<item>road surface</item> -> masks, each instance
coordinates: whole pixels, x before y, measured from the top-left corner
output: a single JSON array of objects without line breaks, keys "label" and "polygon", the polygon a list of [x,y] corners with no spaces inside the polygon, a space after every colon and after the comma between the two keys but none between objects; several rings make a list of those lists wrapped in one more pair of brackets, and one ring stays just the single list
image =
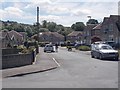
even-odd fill
[{"label": "road surface", "polygon": [[[118,61],[100,60],[92,58],[91,57],[89,52],[83,52],[74,50],[70,52],[65,48],[59,48],[59,51],[56,53],[45,53],[46,57],[50,57],[60,66],[56,69],[44,72],[39,73],[29,74],[24,76],[14,77],[4,78],[2,82],[3,88],[118,88]],[[43,48],[42,47],[40,51],[44,53],[43,50]]]}]

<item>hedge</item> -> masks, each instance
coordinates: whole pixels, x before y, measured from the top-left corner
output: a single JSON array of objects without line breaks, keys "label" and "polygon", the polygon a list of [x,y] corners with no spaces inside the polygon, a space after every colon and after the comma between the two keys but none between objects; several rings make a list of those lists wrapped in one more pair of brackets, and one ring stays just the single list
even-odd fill
[{"label": "hedge", "polygon": [[83,51],[90,51],[92,49],[88,46],[80,46],[79,45],[78,50]]}]

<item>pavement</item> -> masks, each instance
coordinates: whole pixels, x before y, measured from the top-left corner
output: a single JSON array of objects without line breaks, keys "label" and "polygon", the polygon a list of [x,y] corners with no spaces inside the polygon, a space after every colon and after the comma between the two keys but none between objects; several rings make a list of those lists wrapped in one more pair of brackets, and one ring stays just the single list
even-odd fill
[{"label": "pavement", "polygon": [[56,61],[51,57],[50,57],[48,53],[45,53],[41,50],[43,49],[40,49],[40,53],[38,54],[37,54],[35,62],[31,65],[28,65],[20,67],[13,68],[5,69],[2,70],[2,78],[12,77],[25,75],[30,74],[42,72],[50,70],[55,69],[60,66],[56,63]]}]

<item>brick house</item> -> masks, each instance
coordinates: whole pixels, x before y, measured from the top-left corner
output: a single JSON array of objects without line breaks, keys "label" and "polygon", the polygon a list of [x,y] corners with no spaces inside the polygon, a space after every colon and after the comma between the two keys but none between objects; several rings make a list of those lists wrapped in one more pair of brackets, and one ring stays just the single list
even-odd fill
[{"label": "brick house", "polygon": [[100,38],[101,34],[100,33],[102,24],[101,23],[96,26],[91,30],[91,43],[98,41],[101,41],[101,36]]},{"label": "brick house", "polygon": [[39,37],[38,41],[39,39],[39,42],[46,42],[51,43],[49,42],[54,43],[59,43],[64,42],[64,36],[56,32],[40,32],[38,36]]},{"label": "brick house", "polygon": [[15,45],[19,45],[23,44],[24,40],[23,42],[23,35],[13,30],[12,30],[8,32],[9,36],[10,36],[13,47]]},{"label": "brick house", "polygon": [[73,31],[73,32],[67,35],[66,40],[71,42],[72,43],[79,42],[77,43],[82,43],[82,36],[83,36],[81,31]]},{"label": "brick house", "polygon": [[6,30],[1,30],[0,33],[0,41],[1,39],[0,44],[1,42],[0,47],[2,48],[6,48],[11,47],[11,48],[15,45],[22,45],[27,39],[27,33],[23,32],[17,32],[13,30],[10,31]]},{"label": "brick house", "polygon": [[7,30],[3,30],[5,31],[0,31],[0,47],[3,48],[11,47],[11,40]]},{"label": "brick house", "polygon": [[91,43],[91,33],[92,29],[97,25],[95,24],[87,24],[87,25],[84,30],[83,33],[83,43],[87,45],[90,45]]},{"label": "brick house", "polygon": [[[110,17],[105,17],[102,24],[101,29],[101,33],[100,31],[102,41],[113,41],[117,44],[119,42],[120,43],[120,38],[119,33],[120,33],[117,27],[116,23],[118,20],[119,17],[120,19],[120,15],[110,15]],[[118,40],[119,40],[119,41],[118,41]]]}]

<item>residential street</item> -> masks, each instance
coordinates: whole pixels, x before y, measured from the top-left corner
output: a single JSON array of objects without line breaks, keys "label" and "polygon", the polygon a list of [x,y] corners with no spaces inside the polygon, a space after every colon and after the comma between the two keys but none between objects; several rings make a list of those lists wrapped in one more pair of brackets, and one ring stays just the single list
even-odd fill
[{"label": "residential street", "polygon": [[[48,57],[53,59],[59,67],[55,69],[48,71],[37,73],[30,74],[22,76],[14,77],[4,78],[2,82],[3,88],[118,88],[118,61],[102,60],[95,59],[90,57],[90,52],[85,52],[73,50],[74,51],[67,51],[67,49],[66,48],[62,48],[60,47],[58,51],[59,52],[51,53],[45,53],[43,52],[43,48],[40,49],[41,54],[42,54],[46,55],[46,59]],[[40,61],[38,60],[35,62],[37,63]]]}]

